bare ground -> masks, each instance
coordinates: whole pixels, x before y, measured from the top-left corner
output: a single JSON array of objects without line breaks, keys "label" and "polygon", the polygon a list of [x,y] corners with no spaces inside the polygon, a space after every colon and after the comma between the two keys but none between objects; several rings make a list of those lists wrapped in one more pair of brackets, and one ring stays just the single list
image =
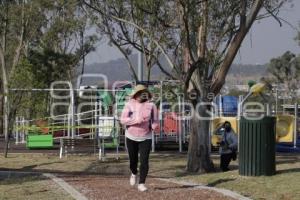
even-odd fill
[{"label": "bare ground", "polygon": [[181,185],[160,180],[153,178],[148,178],[147,180],[148,192],[138,192],[137,187],[130,186],[128,177],[122,176],[103,176],[89,175],[85,176],[83,175],[78,177],[66,176],[59,176],[62,178],[74,187],[88,198],[92,200],[126,200],[130,199],[139,200],[148,200],[152,199],[159,200],[175,200],[179,199],[192,200],[197,200],[201,199],[214,200],[220,199],[221,200],[231,200],[232,198],[223,195],[213,191],[198,189],[193,186]]}]

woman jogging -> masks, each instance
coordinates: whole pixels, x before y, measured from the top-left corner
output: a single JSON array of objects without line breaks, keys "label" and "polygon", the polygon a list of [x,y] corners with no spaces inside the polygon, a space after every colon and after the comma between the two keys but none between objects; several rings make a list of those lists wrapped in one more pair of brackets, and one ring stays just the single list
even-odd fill
[{"label": "woman jogging", "polygon": [[[139,179],[138,190],[143,192],[147,190],[145,183],[149,168],[149,156],[151,148],[152,140],[152,130],[158,126],[158,118],[157,109],[155,105],[150,102],[152,95],[145,86],[141,85],[137,85],[131,95],[131,99],[127,102],[122,112],[121,117],[121,124],[125,125],[126,129],[125,133],[127,148],[129,156],[131,173],[130,180],[130,185],[133,186],[136,184],[137,178],[137,173],[138,159],[140,158],[140,164],[139,171],[140,175]],[[138,157],[139,153],[140,157]]]}]

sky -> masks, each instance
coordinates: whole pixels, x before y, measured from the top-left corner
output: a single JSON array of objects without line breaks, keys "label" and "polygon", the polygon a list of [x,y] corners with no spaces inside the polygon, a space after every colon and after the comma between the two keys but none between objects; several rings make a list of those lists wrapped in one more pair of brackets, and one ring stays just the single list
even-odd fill
[{"label": "sky", "polygon": [[[279,23],[275,19],[271,18],[264,19],[259,22],[255,22],[250,31],[248,35],[245,39],[239,52],[235,59],[234,63],[249,64],[265,64],[269,62],[272,58],[280,56],[288,50],[296,54],[300,54],[300,47],[294,39],[297,34],[297,30],[293,29],[295,28],[300,29],[300,0],[293,0],[293,7],[290,7],[290,4],[282,8],[279,16],[291,24],[294,28],[289,25],[283,22],[282,27],[280,27]],[[96,63],[102,63],[122,57],[118,50],[114,47],[109,46],[106,42],[101,42],[98,46],[96,52],[90,53],[87,57],[87,64]]]}]

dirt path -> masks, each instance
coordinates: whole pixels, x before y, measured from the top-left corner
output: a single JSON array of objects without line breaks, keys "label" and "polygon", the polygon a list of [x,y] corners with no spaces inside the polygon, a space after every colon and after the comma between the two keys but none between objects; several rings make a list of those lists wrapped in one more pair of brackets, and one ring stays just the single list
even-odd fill
[{"label": "dirt path", "polygon": [[91,200],[126,200],[130,199],[135,200],[175,200],[179,199],[190,200],[197,200],[201,199],[210,200],[232,200],[232,198],[223,195],[213,191],[208,190],[198,189],[192,186],[181,185],[151,178],[147,178],[147,185],[149,190],[146,192],[138,192],[136,187],[131,187],[128,182],[128,177],[120,176],[87,176],[80,176],[76,177],[68,176],[58,176],[62,178],[71,185],[75,187],[81,193]]}]

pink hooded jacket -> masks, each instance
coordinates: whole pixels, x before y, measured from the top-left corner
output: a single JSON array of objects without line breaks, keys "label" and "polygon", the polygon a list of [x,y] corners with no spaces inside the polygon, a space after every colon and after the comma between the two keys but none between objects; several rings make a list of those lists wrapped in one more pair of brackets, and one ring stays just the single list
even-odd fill
[{"label": "pink hooded jacket", "polygon": [[[125,106],[122,112],[120,120],[122,124],[126,126],[128,131],[132,136],[139,137],[143,137],[149,134],[151,134],[150,125],[153,131],[159,124],[158,117],[158,112],[156,106],[152,103],[148,101],[143,103],[141,103],[138,101],[134,99],[130,99],[125,105]],[[151,121],[151,126],[150,124]]]}]

